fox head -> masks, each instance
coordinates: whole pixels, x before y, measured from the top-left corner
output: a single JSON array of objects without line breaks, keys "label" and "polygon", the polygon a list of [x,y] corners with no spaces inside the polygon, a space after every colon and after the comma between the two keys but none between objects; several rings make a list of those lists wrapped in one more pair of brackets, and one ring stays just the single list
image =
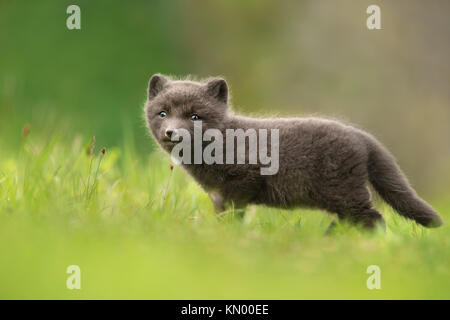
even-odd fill
[{"label": "fox head", "polygon": [[205,82],[171,80],[163,75],[156,74],[151,77],[149,82],[148,93],[148,98],[145,107],[145,113],[147,124],[153,136],[163,149],[170,152],[176,143],[171,140],[172,136],[176,134],[177,129],[184,129],[193,135],[195,121],[201,120],[202,126],[202,131],[212,128],[221,130],[228,115],[228,86],[225,80],[220,78],[216,78]]}]

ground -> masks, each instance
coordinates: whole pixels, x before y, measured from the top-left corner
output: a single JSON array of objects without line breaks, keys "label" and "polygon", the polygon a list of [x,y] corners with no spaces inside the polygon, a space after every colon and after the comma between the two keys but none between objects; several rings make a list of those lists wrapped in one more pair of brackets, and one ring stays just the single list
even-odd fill
[{"label": "ground", "polygon": [[[129,144],[109,149],[102,155],[101,146],[90,146],[92,140],[69,134],[36,138],[25,130],[20,147],[0,154],[0,298],[78,299],[109,298],[142,299],[307,299],[324,298],[391,299],[450,298],[450,235],[448,223],[439,229],[428,230],[396,215],[386,206],[379,202],[378,207],[387,221],[387,231],[370,234],[349,226],[340,226],[332,236],[323,235],[331,219],[326,213],[314,210],[286,211],[253,206],[242,222],[232,212],[217,219],[207,194],[178,166],[171,170],[169,157],[158,152],[143,156]],[[69,290],[66,286],[68,265],[79,265],[81,272],[81,290]],[[368,290],[366,283],[369,276],[366,272],[369,265],[378,265],[381,271],[381,290]],[[430,201],[446,220],[450,221],[450,202]]]}]

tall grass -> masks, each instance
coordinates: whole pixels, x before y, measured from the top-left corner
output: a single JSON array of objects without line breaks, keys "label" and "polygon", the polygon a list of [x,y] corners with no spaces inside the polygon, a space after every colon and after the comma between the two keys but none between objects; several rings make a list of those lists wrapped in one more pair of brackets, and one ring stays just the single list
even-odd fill
[{"label": "tall grass", "polygon": [[[45,138],[37,136],[28,128],[22,133],[22,145],[15,150],[1,150],[0,159],[0,298],[148,298],[152,299],[193,298],[293,299],[310,298],[450,298],[450,236],[448,224],[437,230],[427,230],[394,214],[386,207],[380,207],[387,221],[388,229],[386,233],[367,234],[349,226],[340,226],[333,236],[322,236],[331,218],[319,211],[303,210],[286,211],[252,206],[243,220],[234,218],[233,212],[217,219],[208,197],[180,167],[172,168],[168,157],[158,152],[148,155],[136,154],[133,148],[94,148],[92,140],[73,135],[56,133]],[[66,285],[66,267],[74,264],[81,267],[81,290],[67,290]],[[381,267],[381,290],[367,290],[367,266],[375,264]],[[446,220],[450,220],[450,205],[436,203],[437,207]]]}]

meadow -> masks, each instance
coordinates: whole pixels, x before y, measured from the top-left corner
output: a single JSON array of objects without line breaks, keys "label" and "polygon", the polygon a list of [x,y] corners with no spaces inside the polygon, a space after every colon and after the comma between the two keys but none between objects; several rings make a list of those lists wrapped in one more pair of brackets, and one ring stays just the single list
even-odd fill
[{"label": "meadow", "polygon": [[[450,98],[448,89],[450,81],[449,0],[435,0],[432,5],[420,0],[385,1],[381,4],[382,30],[366,29],[367,7],[375,2],[371,0],[240,1],[236,0],[200,1],[173,0],[99,1],[16,1],[0,1],[0,299],[318,299],[450,299]],[[141,117],[150,77],[156,73],[203,78],[223,76],[231,89],[231,104],[237,113],[261,116],[324,116],[343,120],[371,132],[392,151],[417,192],[439,212],[447,223],[438,229],[428,230],[396,215],[382,201],[375,202],[387,221],[387,232],[369,233],[341,224],[333,235],[323,236],[332,218],[319,210],[280,210],[251,206],[241,221],[233,210],[217,218],[207,195],[180,167],[171,168],[170,158],[156,149]],[[81,30],[67,29],[67,6],[75,4],[81,8]],[[368,290],[366,269],[373,264],[381,268],[381,290]],[[81,267],[81,289],[69,290],[66,285],[68,265]]]},{"label": "meadow", "polygon": [[[73,135],[69,129],[39,135],[26,125],[22,132],[17,132],[21,142],[17,149],[0,154],[0,250],[2,257],[0,268],[0,299],[103,299],[112,298],[135,299],[420,299],[448,299],[450,295],[450,236],[448,223],[439,229],[427,230],[394,214],[388,207],[378,204],[387,221],[387,232],[368,233],[350,226],[340,225],[333,235],[323,236],[331,218],[322,212],[313,210],[286,211],[260,207],[250,207],[242,221],[231,211],[217,219],[207,194],[178,166],[171,169],[169,157],[158,152],[143,156],[134,148],[133,140],[124,139],[121,145],[108,150],[94,143],[93,138]],[[381,270],[381,290],[369,290],[365,284],[369,275],[365,272],[369,265],[378,265]],[[78,265],[81,270],[81,290],[69,290],[66,286],[68,265]],[[450,204],[432,202],[446,220],[450,220]]]}]

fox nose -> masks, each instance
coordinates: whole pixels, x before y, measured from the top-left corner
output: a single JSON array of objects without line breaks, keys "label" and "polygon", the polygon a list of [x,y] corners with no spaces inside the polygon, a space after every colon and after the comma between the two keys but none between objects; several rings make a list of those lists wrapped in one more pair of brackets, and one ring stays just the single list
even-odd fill
[{"label": "fox nose", "polygon": [[166,137],[168,137],[170,139],[172,136],[174,132],[174,130],[172,129],[167,129],[165,132]]}]

